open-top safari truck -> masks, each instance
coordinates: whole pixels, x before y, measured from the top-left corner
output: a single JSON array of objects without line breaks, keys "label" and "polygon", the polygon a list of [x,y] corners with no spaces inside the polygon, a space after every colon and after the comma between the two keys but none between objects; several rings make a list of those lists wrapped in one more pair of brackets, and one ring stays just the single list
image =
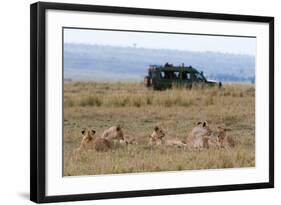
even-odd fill
[{"label": "open-top safari truck", "polygon": [[207,80],[205,76],[204,77],[203,72],[200,72],[196,69],[191,66],[186,67],[184,64],[177,66],[173,66],[173,64],[166,63],[164,66],[160,65],[150,65],[148,69],[148,75],[144,77],[144,82],[147,87],[151,87],[156,90],[162,90],[171,88],[175,86],[176,87],[184,87],[188,88],[197,87],[212,86],[216,86],[221,87],[223,83],[214,81]]}]

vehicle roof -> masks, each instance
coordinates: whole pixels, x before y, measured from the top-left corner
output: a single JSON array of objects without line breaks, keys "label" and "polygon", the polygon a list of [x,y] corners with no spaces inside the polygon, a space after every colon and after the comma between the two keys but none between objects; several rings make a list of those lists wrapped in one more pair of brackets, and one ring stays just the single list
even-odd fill
[{"label": "vehicle roof", "polygon": [[169,67],[171,66],[152,66],[149,68],[152,68],[152,70],[168,71],[186,71],[193,72],[197,72],[199,71],[194,68],[190,66],[189,67],[175,66]]}]

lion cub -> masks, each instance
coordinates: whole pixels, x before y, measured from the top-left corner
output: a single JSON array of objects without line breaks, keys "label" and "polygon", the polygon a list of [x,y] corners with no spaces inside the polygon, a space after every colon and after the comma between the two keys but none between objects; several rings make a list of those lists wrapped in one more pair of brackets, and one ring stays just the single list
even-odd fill
[{"label": "lion cub", "polygon": [[159,145],[163,144],[163,139],[165,136],[165,134],[162,129],[161,129],[157,126],[156,125],[152,133],[149,137],[150,137],[149,140],[149,144],[152,145]]},{"label": "lion cub", "polygon": [[123,132],[120,126],[113,126],[109,128],[104,131],[101,137],[101,138],[105,139],[109,141],[118,140],[121,142],[122,141],[124,141],[124,137]]},{"label": "lion cub", "polygon": [[164,131],[160,128],[157,125],[154,129],[153,133],[150,136],[150,145],[162,145],[160,144],[171,146],[176,146],[180,148],[186,146],[186,144],[180,140],[176,139],[164,139],[165,135]]},{"label": "lion cub", "polygon": [[78,151],[80,151],[84,149],[85,151],[85,149],[89,149],[93,148],[93,146],[95,138],[94,136],[96,132],[95,130],[87,128],[84,128],[81,132],[83,136],[82,140],[78,149]]},{"label": "lion cub", "polygon": [[98,138],[94,136],[96,132],[95,130],[87,128],[86,128],[81,131],[83,138],[81,142],[80,147],[76,150],[79,151],[91,149],[95,149],[97,151],[108,151],[111,147],[111,143],[107,139],[99,138]]},{"label": "lion cub", "polygon": [[232,137],[228,136],[226,136],[226,131],[231,130],[220,126],[218,128],[217,126],[218,134],[217,139],[218,147],[223,148],[225,147],[225,140],[226,138],[226,142],[228,146],[232,148],[236,146],[236,142],[235,141]]},{"label": "lion cub", "polygon": [[203,121],[205,122],[198,122],[196,125],[189,134],[186,141],[189,147],[192,148],[205,148],[209,149],[210,142],[209,144],[211,133],[212,135],[212,131],[209,126],[207,121]]}]

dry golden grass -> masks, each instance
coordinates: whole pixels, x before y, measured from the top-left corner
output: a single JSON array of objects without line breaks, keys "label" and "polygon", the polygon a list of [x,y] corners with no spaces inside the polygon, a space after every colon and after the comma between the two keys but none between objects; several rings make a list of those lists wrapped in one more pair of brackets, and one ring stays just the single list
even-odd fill
[{"label": "dry golden grass", "polygon": [[[222,89],[214,88],[185,90],[187,89],[174,89],[163,91],[155,91],[148,89],[140,83],[112,83],[78,82],[71,82],[64,85],[64,175],[69,176],[136,172],[159,171],[165,171],[220,168],[247,167],[255,166],[255,88],[251,85],[225,85]],[[148,145],[149,136],[155,125],[162,127],[166,133],[167,138],[174,137],[184,140],[196,122],[206,120],[214,131],[217,126],[224,126],[231,129],[227,134],[235,139],[237,147],[226,149],[193,150],[162,146],[153,148]],[[85,127],[91,127],[97,131],[96,135],[100,136],[105,129],[116,124],[121,125],[125,134],[135,138],[138,144],[125,146],[117,145],[110,151],[101,153],[90,150],[75,156],[74,151],[79,145],[82,138],[81,129]]]}]

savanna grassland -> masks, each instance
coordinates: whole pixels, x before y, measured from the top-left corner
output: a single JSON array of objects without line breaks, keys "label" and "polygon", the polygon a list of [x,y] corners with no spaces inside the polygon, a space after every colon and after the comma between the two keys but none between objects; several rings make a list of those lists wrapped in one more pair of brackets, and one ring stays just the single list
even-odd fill
[{"label": "savanna grassland", "polygon": [[[225,85],[221,88],[190,89],[173,89],[162,91],[154,91],[147,88],[141,83],[106,83],[84,82],[65,82],[64,87],[64,176],[86,175],[156,171],[170,171],[200,169],[245,167],[255,166],[255,89],[253,85]],[[230,129],[226,134],[235,140],[236,146],[232,148],[222,149],[213,148],[200,150],[165,146],[165,145],[152,147],[148,144],[150,135],[156,125],[162,128],[166,134],[166,138],[177,138],[185,141],[188,134],[197,122],[206,120],[209,122],[210,127],[216,136],[216,126],[223,126]],[[91,150],[83,152],[76,156],[74,150],[79,147],[82,138],[81,129],[88,127],[96,130],[96,136],[100,136],[104,130],[114,125],[121,125],[125,135],[135,138],[138,144],[126,145],[115,144],[114,148],[106,152],[98,152]]]}]

